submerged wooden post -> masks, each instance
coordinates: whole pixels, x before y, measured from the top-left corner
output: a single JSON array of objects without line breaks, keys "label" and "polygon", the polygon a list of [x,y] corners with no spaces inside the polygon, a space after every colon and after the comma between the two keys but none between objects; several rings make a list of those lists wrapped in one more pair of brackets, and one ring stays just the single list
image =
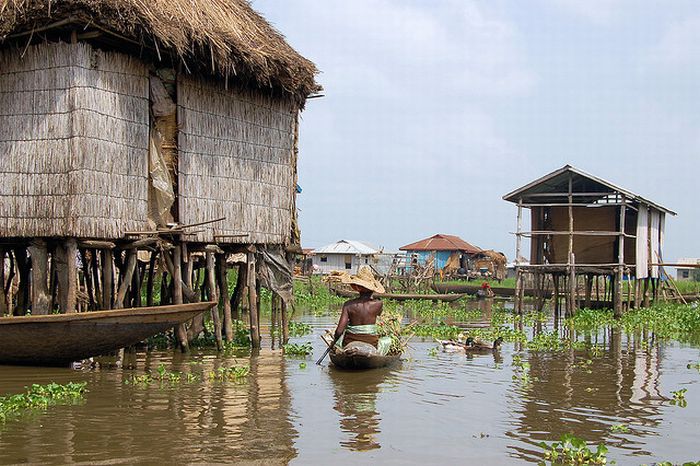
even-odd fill
[{"label": "submerged wooden post", "polygon": [[[219,295],[217,292],[217,287],[215,273],[215,264],[214,253],[208,250],[206,252],[206,276],[209,293],[209,300],[214,301],[218,303],[219,299]],[[218,304],[211,309],[211,316],[213,321],[215,332],[216,345],[219,350],[222,348],[222,333],[221,322],[219,314]]]},{"label": "submerged wooden post", "polygon": [[77,266],[76,262],[77,246],[77,241],[74,239],[69,239],[57,247],[57,253],[58,286],[59,304],[62,313],[74,313],[77,309]]},{"label": "submerged wooden post", "polygon": [[30,243],[29,252],[31,256],[32,268],[32,296],[31,300],[32,304],[32,315],[45,315],[49,313],[49,308],[51,300],[48,285],[48,255],[46,241],[42,239],[35,239]]},{"label": "submerged wooden post", "polygon": [[282,344],[288,343],[289,337],[288,319],[287,310],[287,304],[285,300],[280,298],[281,305],[280,306],[281,317],[282,337]]},{"label": "submerged wooden post", "polygon": [[[179,243],[175,247],[173,250],[173,304],[183,304],[182,260],[182,250]],[[184,354],[189,351],[187,332],[186,325],[183,323],[177,326],[176,331],[181,350]]]},{"label": "submerged wooden post", "polygon": [[[222,300],[223,310],[223,330],[227,341],[232,341],[233,339],[232,313],[231,308],[231,302],[229,298],[228,285],[228,265],[226,262],[226,254],[218,254],[217,257],[219,287]],[[219,329],[219,334],[221,334],[221,326]]]},{"label": "submerged wooden post", "polygon": [[247,283],[249,295],[250,332],[252,347],[257,349],[260,348],[260,337],[257,307],[258,298],[256,286],[256,272],[255,257],[253,253],[249,252],[247,254]]}]

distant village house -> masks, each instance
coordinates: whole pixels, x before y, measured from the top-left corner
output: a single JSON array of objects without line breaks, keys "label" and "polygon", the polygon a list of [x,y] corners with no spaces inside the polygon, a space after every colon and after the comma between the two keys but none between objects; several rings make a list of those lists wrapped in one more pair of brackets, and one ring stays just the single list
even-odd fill
[{"label": "distant village house", "polygon": [[313,272],[316,274],[327,274],[333,271],[345,271],[353,274],[358,272],[360,265],[368,265],[373,266],[378,262],[378,258],[381,253],[379,249],[360,241],[350,240],[339,240],[339,241],[314,250],[312,257]]}]

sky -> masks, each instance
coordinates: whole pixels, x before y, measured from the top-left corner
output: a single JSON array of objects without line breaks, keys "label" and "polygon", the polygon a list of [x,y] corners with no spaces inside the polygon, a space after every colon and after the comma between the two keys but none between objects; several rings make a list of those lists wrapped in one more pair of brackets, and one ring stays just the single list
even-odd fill
[{"label": "sky", "polygon": [[319,247],[343,238],[364,241],[390,251],[436,233],[454,234],[479,247],[503,251],[512,260],[515,248],[516,206],[502,200],[503,195],[568,163],[639,194],[679,213],[666,221],[665,260],[700,256],[698,191],[700,159],[700,13],[696,0],[530,0],[253,0],[253,7],[269,20],[297,51],[317,64],[324,97],[309,100],[301,116],[298,176],[303,192],[297,197],[303,247]]}]

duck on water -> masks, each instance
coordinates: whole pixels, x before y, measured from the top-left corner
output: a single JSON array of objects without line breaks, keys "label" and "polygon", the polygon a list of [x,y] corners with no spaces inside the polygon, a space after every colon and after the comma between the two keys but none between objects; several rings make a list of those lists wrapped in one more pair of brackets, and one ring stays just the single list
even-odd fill
[{"label": "duck on water", "polygon": [[492,345],[476,340],[472,337],[468,337],[464,342],[457,340],[435,340],[442,345],[443,352],[468,353],[486,353],[499,351],[503,341],[503,337],[498,337],[493,343]]}]

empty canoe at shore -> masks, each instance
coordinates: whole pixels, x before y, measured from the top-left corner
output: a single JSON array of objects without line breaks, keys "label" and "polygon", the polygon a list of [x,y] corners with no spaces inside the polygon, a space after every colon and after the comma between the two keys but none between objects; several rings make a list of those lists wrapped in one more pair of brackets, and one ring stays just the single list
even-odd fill
[{"label": "empty canoe at shore", "polygon": [[[475,295],[481,289],[481,285],[452,284],[438,283],[432,284],[432,289],[438,293],[451,293]],[[513,297],[515,293],[515,289],[506,287],[490,287],[495,296],[508,297]],[[524,292],[525,296],[535,297],[535,291],[531,289],[525,289]],[[552,294],[550,290],[545,290],[543,298],[551,298]]]},{"label": "empty canoe at shore", "polygon": [[[413,293],[408,294],[386,293],[373,293],[373,296],[378,298],[391,299],[398,301],[419,300],[425,300],[451,302],[458,300],[466,296],[466,293],[425,294]],[[359,296],[358,292],[331,287],[332,291],[339,296],[347,298],[355,298]]]},{"label": "empty canoe at shore", "polygon": [[75,361],[103,354],[137,343],[186,321],[211,308],[217,303],[211,302],[196,303],[90,312],[80,313],[9,317],[0,318],[0,364],[56,366],[63,366]]}]

